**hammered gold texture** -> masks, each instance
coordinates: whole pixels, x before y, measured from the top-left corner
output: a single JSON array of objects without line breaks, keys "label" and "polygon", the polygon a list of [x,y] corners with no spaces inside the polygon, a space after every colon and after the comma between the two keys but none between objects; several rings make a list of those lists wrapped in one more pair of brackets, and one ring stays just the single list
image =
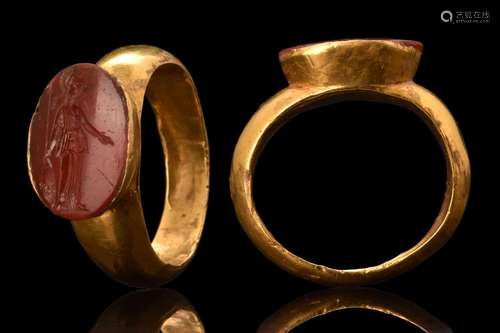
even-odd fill
[{"label": "hammered gold texture", "polygon": [[420,49],[413,46],[406,41],[374,40],[347,40],[345,41],[327,42],[319,44],[308,45],[287,49],[280,52],[280,59],[283,70],[290,84],[325,85],[343,84],[356,85],[397,83],[407,81],[412,79],[417,69],[421,53]]},{"label": "hammered gold texture", "polygon": [[[432,93],[412,81],[423,49],[419,43],[410,41],[370,40],[348,40],[315,44],[288,49],[280,53],[280,61],[290,85],[266,101],[248,122],[239,139],[234,152],[231,170],[230,185],[232,198],[239,221],[248,236],[260,251],[281,268],[299,277],[324,285],[339,285],[343,284],[358,285],[370,284],[394,277],[413,268],[429,257],[445,244],[459,224],[466,206],[470,185],[470,165],[464,142],[454,119],[444,104]],[[310,262],[294,254],[280,244],[266,227],[255,207],[252,190],[253,172],[259,155],[266,143],[280,127],[297,114],[321,105],[350,100],[379,102],[398,105],[413,111],[428,125],[441,147],[447,163],[447,179],[446,190],[440,211],[430,229],[418,243],[394,258],[374,266],[355,269],[337,269]],[[326,210],[325,215],[334,221],[336,217]]]}]

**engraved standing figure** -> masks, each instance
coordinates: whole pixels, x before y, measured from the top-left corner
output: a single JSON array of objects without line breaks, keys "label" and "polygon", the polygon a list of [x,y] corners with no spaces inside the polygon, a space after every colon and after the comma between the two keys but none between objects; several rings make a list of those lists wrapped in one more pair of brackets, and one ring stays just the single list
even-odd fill
[{"label": "engraved standing figure", "polygon": [[82,163],[84,158],[84,154],[88,153],[88,140],[87,135],[89,134],[98,139],[102,144],[109,145],[113,145],[111,138],[96,129],[89,121],[86,116],[85,105],[81,103],[81,93],[85,87],[75,78],[75,73],[71,73],[66,77],[61,78],[65,93],[63,101],[56,109],[54,120],[49,136],[46,154],[46,160],[50,167],[55,167],[56,185],[54,200],[56,210],[71,209],[87,210],[81,199],[81,185]]}]

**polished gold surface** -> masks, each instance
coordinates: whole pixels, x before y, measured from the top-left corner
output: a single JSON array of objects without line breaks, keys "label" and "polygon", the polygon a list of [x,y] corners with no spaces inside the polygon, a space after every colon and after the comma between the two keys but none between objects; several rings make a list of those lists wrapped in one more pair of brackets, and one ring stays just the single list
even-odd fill
[{"label": "polished gold surface", "polygon": [[281,64],[286,77],[291,85],[301,84],[310,85],[348,85],[352,86],[374,84],[387,84],[411,81],[418,67],[422,46],[419,42],[391,40],[344,40],[299,46],[282,50],[279,55]]},{"label": "polished gold surface", "polygon": [[[299,277],[324,285],[352,284],[359,285],[373,283],[396,276],[418,265],[444,245],[451,236],[461,220],[467,201],[470,184],[470,166],[465,146],[457,125],[447,108],[435,95],[412,81],[420,58],[422,47],[418,42],[393,40],[346,40],[307,45],[285,50],[280,53],[280,61],[290,85],[266,101],[252,117],[241,134],[234,153],[230,179],[231,193],[237,215],[245,232],[263,254],[283,269]],[[361,100],[399,105],[416,113],[429,127],[440,144],[447,161],[447,180],[446,191],[440,211],[430,229],[420,242],[396,257],[374,266],[356,269],[335,269],[307,261],[297,256],[282,246],[266,227],[255,207],[252,191],[252,180],[254,168],[260,154],[266,143],[281,126],[294,116],[317,106],[347,100]],[[335,216],[330,217],[334,222]]]},{"label": "polished gold surface", "polygon": [[92,329],[90,333],[155,333],[160,332],[167,333],[201,333],[205,332],[203,325],[197,313],[188,300],[178,293],[172,290],[166,289],[154,289],[132,292],[122,297],[109,306],[99,318]]},{"label": "polished gold surface", "polygon": [[[148,287],[161,285],[173,279],[188,265],[197,247],[203,229],[207,205],[209,182],[209,157],[207,136],[201,107],[193,80],[181,62],[168,52],[152,46],[128,46],[114,51],[106,55],[97,64],[115,78],[123,89],[128,107],[128,141],[125,174],[118,193],[111,204],[103,214],[94,218],[72,221],[73,228],[80,242],[95,263],[114,279],[131,286]],[[139,178],[141,151],[141,116],[144,97],[148,99],[155,113],[165,159],[167,185],[163,214],[156,235],[151,243],[146,227],[143,214],[139,186]]]},{"label": "polished gold surface", "polygon": [[328,314],[336,311],[348,309],[361,309],[375,311],[399,318],[412,324],[425,332],[432,333],[441,333],[452,332],[451,328],[420,307],[413,303],[398,296],[374,289],[364,288],[352,288],[348,289],[338,288],[334,288],[311,293],[297,299],[282,307],[263,322],[256,333],[284,333],[289,332],[298,326],[314,318]]}]

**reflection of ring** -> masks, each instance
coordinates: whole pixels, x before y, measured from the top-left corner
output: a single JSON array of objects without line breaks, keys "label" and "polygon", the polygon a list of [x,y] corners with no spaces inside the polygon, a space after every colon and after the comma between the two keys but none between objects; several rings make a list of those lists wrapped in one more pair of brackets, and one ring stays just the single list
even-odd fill
[{"label": "reflection of ring", "polygon": [[[191,260],[201,236],[204,223],[208,195],[209,167],[208,144],[202,111],[193,80],[181,62],[169,53],[151,46],[130,46],[115,50],[101,59],[97,64],[79,64],[68,67],[55,76],[41,96],[30,126],[28,162],[32,185],[43,203],[57,215],[70,219],[79,241],[98,266],[115,279],[133,286],[156,286],[168,282],[183,270]],[[167,173],[167,190],[163,215],[157,232],[151,244],[144,221],[139,188],[139,178],[141,143],[141,130],[140,125],[143,101],[146,96],[154,109],[165,158]]]},{"label": "reflection of ring", "polygon": [[289,332],[294,328],[309,320],[335,311],[347,309],[363,309],[381,312],[404,320],[412,324],[426,332],[437,332],[441,333],[452,332],[451,328],[415,304],[398,296],[374,289],[366,288],[352,288],[348,289],[338,288],[334,288],[311,293],[301,297],[282,307],[263,322],[256,333],[272,333]]},{"label": "reflection of ring", "polygon": [[122,297],[109,306],[98,319],[90,333],[107,333],[111,332],[122,333],[144,333],[163,332],[182,333],[186,332],[199,333],[205,332],[203,326],[195,310],[189,302],[181,295],[173,290],[165,289],[149,290],[132,292]]},{"label": "reflection of ring", "polygon": [[[263,104],[245,127],[235,149],[231,172],[231,194],[240,223],[250,238],[260,251],[275,263],[292,274],[324,285],[347,284],[368,284],[392,277],[416,266],[437,251],[451,236],[458,225],[464,211],[469,191],[470,169],[467,153],[456,123],[444,104],[430,92],[412,81],[420,59],[422,46],[419,42],[395,40],[346,40],[301,46],[284,50],[279,54],[282,67],[290,85]],[[429,126],[440,144],[447,161],[447,189],[441,209],[432,227],[419,243],[396,257],[373,267],[343,270],[335,269],[309,262],[285,249],[273,236],[257,213],[252,195],[252,176],[257,159],[265,144],[280,127],[295,115],[319,105],[347,100],[362,100],[395,104],[411,110],[421,117]]]}]

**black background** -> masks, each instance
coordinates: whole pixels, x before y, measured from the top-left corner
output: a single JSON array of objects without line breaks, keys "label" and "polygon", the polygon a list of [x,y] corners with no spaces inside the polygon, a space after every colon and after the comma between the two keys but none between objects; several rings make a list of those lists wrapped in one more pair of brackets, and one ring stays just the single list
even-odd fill
[{"label": "black background", "polygon": [[[107,305],[133,289],[114,282],[96,267],[79,245],[68,222],[52,215],[38,200],[27,177],[25,148],[30,117],[45,85],[60,69],[78,62],[94,62],[116,47],[133,44],[151,44],[170,51],[186,65],[195,80],[204,111],[211,151],[211,191],[205,230],[194,261],[181,276],[167,286],[183,294],[197,310],[208,332],[254,332],[263,320],[292,299],[321,288],[283,272],[259,253],[240,228],[230,199],[228,179],[233,149],[245,124],[261,103],[286,86],[277,55],[281,49],[300,44],[346,38],[394,38],[419,40],[424,44],[423,56],[415,81],[434,92],[447,104],[462,131],[472,164],[472,187],[468,207],[459,229],[446,246],[423,264],[401,276],[375,286],[416,303],[453,328],[455,332],[478,331],[487,326],[485,301],[495,292],[495,274],[487,271],[498,260],[492,226],[499,218],[486,212],[486,201],[491,195],[488,190],[494,179],[487,172],[489,154],[497,150],[490,126],[495,126],[494,114],[498,108],[493,103],[493,65],[496,13],[492,7],[453,7],[381,9],[320,7],[268,14],[269,8],[211,8],[217,16],[193,5],[189,10],[168,8],[161,13],[150,7],[143,12],[109,13],[73,11],[40,15],[37,20],[20,20],[2,28],[8,36],[5,69],[11,79],[8,100],[14,104],[4,111],[9,121],[3,127],[8,154],[8,194],[5,198],[4,258],[5,293],[11,295],[13,319],[24,329],[35,328],[45,331],[88,332]],[[291,121],[270,141],[257,165],[254,190],[258,210],[279,241],[302,257],[341,269],[382,262],[414,244],[425,234],[437,213],[445,187],[445,163],[435,139],[420,119],[409,111],[393,106],[353,102],[324,107],[301,115]],[[161,213],[163,173],[161,150],[152,112],[144,112],[143,124],[142,196],[149,229],[153,231]],[[352,310],[314,319],[296,331],[418,331],[403,322],[387,316]],[[441,10],[490,10],[491,24],[447,24],[440,21]],[[190,15],[196,8],[201,17]]]}]

